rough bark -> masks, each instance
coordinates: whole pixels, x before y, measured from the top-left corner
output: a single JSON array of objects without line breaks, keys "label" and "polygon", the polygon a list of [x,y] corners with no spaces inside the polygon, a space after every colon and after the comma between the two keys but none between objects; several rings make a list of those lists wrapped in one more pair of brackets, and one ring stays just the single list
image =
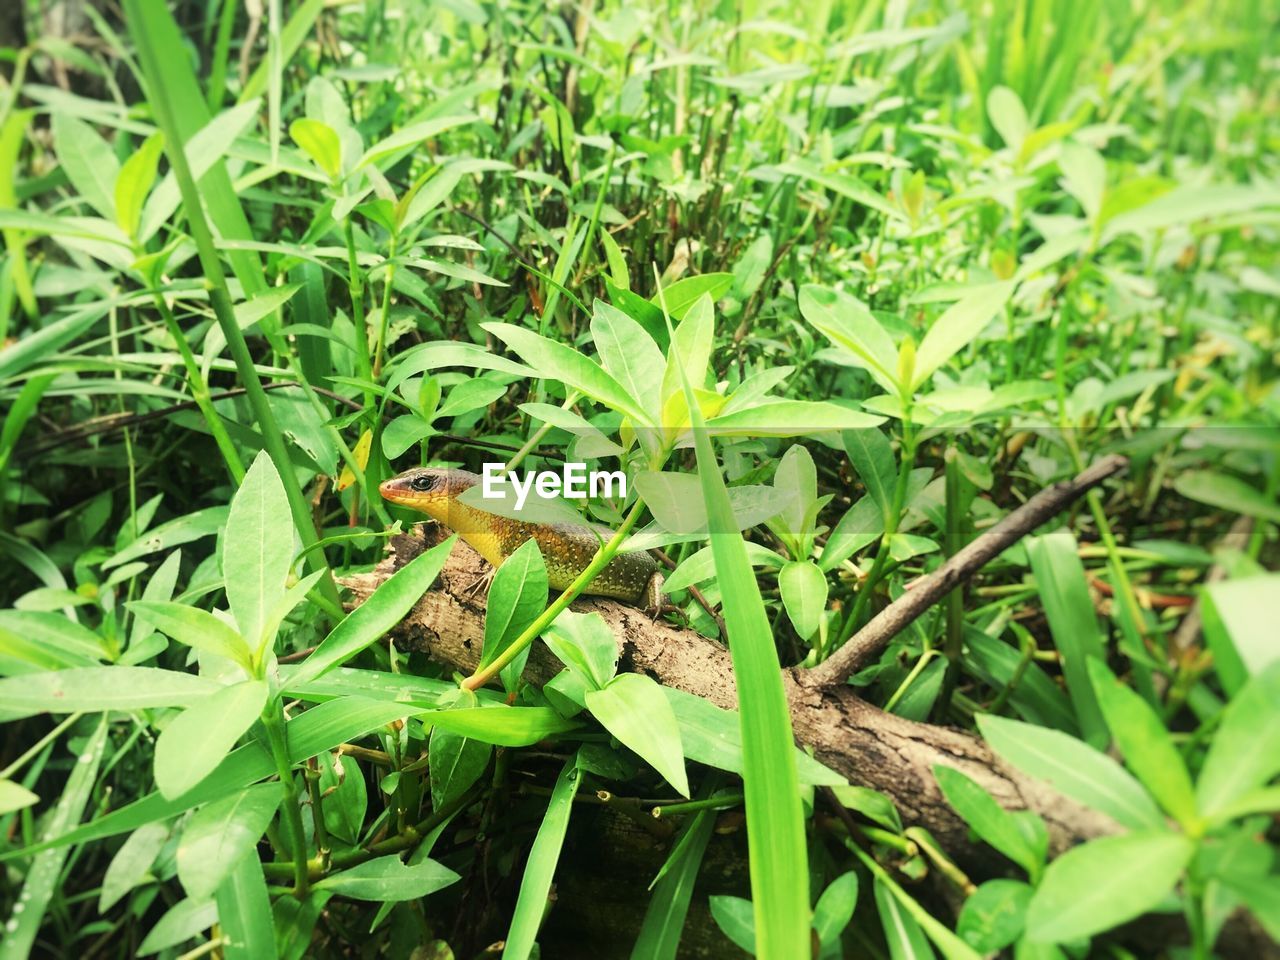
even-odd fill
[{"label": "rough bark", "polygon": [[[961,862],[985,874],[1005,867],[990,848],[971,844],[967,828],[943,799],[931,772],[936,763],[958,768],[981,784],[1008,809],[1033,809],[1047,820],[1054,853],[1116,828],[1108,818],[1064,798],[1044,784],[1021,775],[995,757],[979,737],[959,730],[913,722],[888,714],[860,699],[849,687],[819,688],[802,684],[788,670],[787,687],[797,742],[813,749],[817,758],[854,783],[880,790],[893,799],[907,822],[924,826]],[[650,619],[642,610],[613,601],[586,597],[574,603],[573,610],[599,613],[620,640],[620,669],[646,674],[658,682],[702,697],[724,708],[737,708],[729,653],[723,646],[693,631]],[[448,667],[470,672],[478,662],[483,640],[484,596],[465,593],[488,567],[466,544],[458,543],[437,582],[391,635],[398,648],[419,650]],[[393,539],[392,554],[373,572],[344,579],[360,603],[397,568],[421,551],[427,541],[410,535]],[[534,683],[544,683],[563,668],[543,646],[535,643],[525,675]]]}]

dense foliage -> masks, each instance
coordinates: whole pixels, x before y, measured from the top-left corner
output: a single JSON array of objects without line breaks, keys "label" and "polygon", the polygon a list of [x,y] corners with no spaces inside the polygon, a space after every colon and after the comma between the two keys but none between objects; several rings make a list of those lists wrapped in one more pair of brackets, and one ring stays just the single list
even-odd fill
[{"label": "dense foliage", "polygon": [[[502,956],[972,957],[1006,950],[1020,958],[1157,955],[1173,942],[1197,957],[1280,939],[1280,659],[1275,642],[1280,476],[1280,104],[1274,7],[1087,0],[548,5],[509,0],[363,3],[126,0],[68,5],[75,21],[5,15],[0,110],[0,570],[0,956],[478,956],[498,940]],[[563,609],[532,541],[504,562],[490,586],[480,667],[468,678],[387,636],[439,576],[455,540],[422,550],[350,613],[342,580],[374,568],[391,536],[423,518],[381,500],[378,483],[410,465],[555,467],[566,458],[627,472],[629,492],[585,504],[590,518],[619,532],[599,550],[664,549],[671,620],[731,649],[740,714],[629,671],[603,618]],[[951,850],[891,801],[795,750],[780,668],[821,665],[882,608],[1033,494],[1115,453],[1129,468],[986,566],[849,677],[861,697],[892,715],[979,733],[1003,762],[1106,818],[1099,836],[1062,851],[1036,811],[1009,809],[941,754],[930,784],[972,829],[971,842]],[[534,641],[564,665],[545,685],[521,677]]]}]

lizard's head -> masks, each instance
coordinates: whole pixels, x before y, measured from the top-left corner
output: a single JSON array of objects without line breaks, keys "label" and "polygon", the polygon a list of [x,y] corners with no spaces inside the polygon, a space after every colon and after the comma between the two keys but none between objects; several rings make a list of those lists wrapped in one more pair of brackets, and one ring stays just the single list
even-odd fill
[{"label": "lizard's head", "polygon": [[443,519],[451,503],[457,496],[477,482],[477,476],[466,471],[434,468],[415,468],[404,472],[382,483],[379,489],[381,496],[387,501],[427,513],[437,519]]}]

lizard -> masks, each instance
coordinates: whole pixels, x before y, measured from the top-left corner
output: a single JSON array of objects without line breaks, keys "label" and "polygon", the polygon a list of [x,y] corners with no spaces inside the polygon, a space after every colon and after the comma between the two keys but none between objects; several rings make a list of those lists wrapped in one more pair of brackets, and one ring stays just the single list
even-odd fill
[{"label": "lizard", "polygon": [[[496,569],[520,546],[532,538],[537,542],[546,567],[549,587],[562,591],[568,588],[590,563],[600,546],[614,535],[614,531],[600,524],[540,523],[521,521],[482,510],[458,500],[463,492],[481,483],[480,475],[459,469],[412,468],[380,484],[379,492],[386,501],[424,513],[454,531]],[[617,553],[581,593],[612,598],[654,611],[664,608],[663,579],[658,563],[645,551]]]}]

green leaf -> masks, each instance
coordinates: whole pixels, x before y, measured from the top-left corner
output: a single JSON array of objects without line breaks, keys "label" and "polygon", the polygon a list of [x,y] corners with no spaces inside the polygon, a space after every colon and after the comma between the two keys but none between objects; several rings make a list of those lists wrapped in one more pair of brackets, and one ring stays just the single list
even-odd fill
[{"label": "green leaf", "polygon": [[341,142],[336,131],[326,123],[319,120],[307,118],[299,118],[291,123],[289,129],[290,137],[309,156],[331,181],[336,181],[342,171],[342,155]]},{"label": "green leaf", "polygon": [[10,719],[46,712],[58,713],[121,710],[190,705],[218,690],[220,685],[210,679],[182,672],[144,667],[111,666],[107,667],[85,667],[23,675],[0,680],[0,710]]},{"label": "green leaf", "polygon": [[917,389],[958,352],[973,341],[1004,307],[1013,291],[1015,282],[1010,281],[983,286],[973,291],[943,312],[928,330],[916,353],[911,388]]},{"label": "green leaf", "polygon": [[1208,818],[1219,815],[1236,801],[1266,784],[1280,772],[1280,660],[1251,678],[1224,710],[1220,724],[1214,736],[1196,785],[1196,801],[1200,813]]},{"label": "green leaf", "polygon": [[156,822],[143,825],[133,832],[116,853],[108,865],[103,878],[98,904],[99,913],[105,913],[129,892],[147,879],[158,855],[169,839],[170,830],[165,824]]},{"label": "green leaf", "polygon": [[465,792],[484,772],[492,752],[490,744],[453,733],[437,725],[431,730],[429,745],[429,766],[432,807],[438,810]]},{"label": "green leaf", "polygon": [[[791,722],[776,645],[744,541],[737,530],[732,503],[702,415],[694,397],[694,385],[681,359],[683,344],[679,336],[692,314],[673,335],[672,358],[689,411],[703,496],[712,533],[711,541],[739,701],[744,760],[743,773],[751,883],[757,942],[763,957],[801,957],[810,954],[808,861]],[[765,518],[781,512],[775,508]]]},{"label": "green leaf", "polygon": [[[515,550],[497,569],[488,593],[480,668],[488,666],[541,615],[547,604],[548,580],[546,568],[537,541],[531,538]],[[502,672],[502,681],[508,693],[515,691],[527,657],[527,651]]]},{"label": "green leaf", "polygon": [[1024,930],[1027,910],[1035,889],[1023,882],[1007,879],[995,879],[983,883],[966,899],[957,922],[957,932],[964,941],[984,955],[1001,950],[1019,938]]},{"label": "green leaf", "polygon": [[331,834],[354,846],[359,840],[368,806],[368,794],[363,772],[355,759],[345,754],[336,756],[321,756],[319,785],[324,797],[323,809],[325,824]]},{"label": "green leaf", "polygon": [[508,346],[523,360],[537,371],[539,377],[557,380],[638,423],[647,422],[639,399],[633,399],[622,385],[601,366],[573,349],[520,327],[509,324],[492,322],[483,324],[483,328]]},{"label": "green leaf", "polygon": [[591,333],[604,368],[630,396],[646,415],[645,419],[634,426],[660,424],[661,396],[654,386],[661,382],[665,369],[665,359],[653,339],[640,324],[623,312],[597,298],[593,306]]},{"label": "green leaf", "polygon": [[1031,940],[1058,943],[1078,940],[1103,932],[1153,909],[1176,884],[1194,852],[1194,844],[1183,835],[1162,830],[1150,830],[1100,838],[1070,849],[1049,866],[1026,912],[1026,934]]},{"label": "green leaf", "polygon": [[710,809],[703,809],[690,818],[676,840],[658,875],[650,886],[652,892],[643,922],[631,950],[631,960],[675,960],[704,855],[716,822],[716,813]]},{"label": "green leaf", "polygon": [[[733,275],[729,273],[710,273],[688,277],[675,282],[663,290],[667,311],[674,320],[679,321],[684,319],[689,310],[704,296],[708,296],[713,303],[727,295],[733,284]],[[656,295],[649,301],[655,306],[660,306],[659,299]]]},{"label": "green leaf", "polygon": [[1074,536],[1067,531],[1027,539],[1026,549],[1055,644],[1061,656],[1068,689],[1085,741],[1099,748],[1107,742],[1108,735],[1087,670],[1087,659],[1102,659],[1106,653],[1104,639],[1100,630]]},{"label": "green leaf", "polygon": [[1191,779],[1184,760],[1176,748],[1163,721],[1142,697],[1119,682],[1103,662],[1091,658],[1088,663],[1089,672],[1100,708],[1127,767],[1143,784],[1162,807],[1186,829],[1191,829],[1196,820],[1196,805]]},{"label": "green leaf", "polygon": [[1136,780],[1109,756],[1070,735],[1057,731],[1010,719],[980,714],[976,720],[983,737],[1002,758],[1027,774],[1047,781],[1062,793],[1109,816],[1122,826],[1138,829],[1164,826],[1164,819],[1148,794]]},{"label": "green leaf", "polygon": [[355,899],[396,902],[419,899],[461,880],[457,873],[430,859],[412,865],[402,862],[397,855],[376,858],[326,877],[315,884],[316,888]]},{"label": "green leaf", "polygon": [[767,399],[752,406],[709,418],[705,424],[712,436],[742,436],[781,437],[804,436],[831,431],[854,430],[874,427],[884,422],[884,417],[869,414],[835,403],[795,400]]},{"label": "green leaf", "polygon": [[224,687],[190,707],[168,724],[157,739],[155,751],[155,776],[157,787],[166,799],[175,799],[196,786],[222,762],[240,737],[260,715],[267,699],[268,687],[265,681],[251,680]]},{"label": "green leaf", "polygon": [[1280,590],[1280,575],[1274,573],[1216,582],[1208,585],[1202,597],[1204,632],[1213,656],[1215,670],[1228,693],[1235,696],[1249,677],[1257,674],[1280,657],[1280,652],[1274,643],[1275,624],[1274,619],[1275,597]]},{"label": "green leaf", "polygon": [[923,931],[910,912],[905,909],[898,896],[876,876],[873,882],[873,891],[882,927],[892,960],[933,960],[934,954]]},{"label": "green leaf", "polygon": [[102,564],[105,571],[153,553],[170,550],[174,547],[220,532],[227,524],[229,506],[205,508],[167,522],[147,531]]},{"label": "green leaf", "polygon": [[127,236],[132,238],[138,235],[143,206],[156,180],[159,160],[163,149],[163,135],[158,131],[146,139],[140,148],[133,152],[121,167],[115,183],[114,192],[117,223]]},{"label": "green leaf", "polygon": [[256,856],[244,856],[215,892],[221,934],[225,939],[222,950],[227,960],[275,960],[279,955],[277,948],[274,919],[261,863]]},{"label": "green leaf", "polygon": [[737,298],[744,302],[757,292],[774,257],[774,242],[772,234],[765,232],[755,239],[735,264],[732,272],[734,293]]},{"label": "green leaf", "polygon": [[[4,927],[4,936],[0,941],[0,960],[25,960],[30,954],[51,901],[55,895],[62,897],[63,872],[70,850],[63,848],[42,850],[33,856],[15,902],[23,906],[23,910],[13,912]],[[78,752],[77,762],[73,762],[60,798],[42,821],[43,836],[62,839],[73,832],[72,828],[81,818],[90,799],[102,763],[108,731],[107,716],[102,716]],[[30,851],[20,850],[24,857]]]},{"label": "green leaf", "polygon": [[452,116],[437,117],[412,124],[399,130],[370,147],[355,165],[356,170],[374,164],[401,151],[409,149],[450,129],[476,122],[481,118],[471,114],[463,114]]},{"label": "green leaf", "polygon": [[815,563],[806,560],[789,562],[779,573],[779,585],[784,607],[800,638],[807,640],[817,632],[825,612],[828,594],[828,584],[825,576]]},{"label": "green leaf", "polygon": [[255,650],[261,640],[264,625],[270,613],[283,596],[295,552],[294,534],[288,502],[281,479],[266,451],[261,451],[252,463],[232,501],[223,540],[223,567],[227,599],[242,636]]},{"label": "green leaf", "polygon": [[64,112],[56,111],[52,118],[52,131],[59,162],[71,183],[82,199],[104,218],[115,221],[114,188],[119,176],[120,165],[110,145],[89,125]]},{"label": "green leaf", "polygon": [[31,806],[39,802],[39,796],[19,784],[7,779],[0,779],[0,816]]},{"label": "green leaf", "polygon": [[200,808],[186,823],[176,854],[179,878],[189,897],[197,899],[212,896],[243,858],[250,855],[265,832],[280,804],[282,792],[278,783],[263,783],[216,800]]},{"label": "green leaf", "polygon": [[628,673],[615,677],[600,689],[588,690],[585,696],[586,705],[593,715],[611,734],[653,766],[681,795],[689,797],[689,790],[680,733],[675,716],[660,686],[651,678],[640,674]]},{"label": "green leaf", "polygon": [[292,675],[292,684],[302,685],[318,678],[352,657],[380,638],[402,620],[435,580],[451,552],[456,536],[451,537],[416,557],[379,586],[372,596],[340,622]]},{"label": "green leaf", "polygon": [[897,466],[889,440],[881,431],[872,429],[848,431],[842,434],[842,441],[851,463],[867,490],[869,498],[880,508],[882,529],[890,523],[893,501],[893,493],[897,480]]},{"label": "green leaf", "polygon": [[752,956],[756,956],[756,938],[754,908],[751,901],[740,897],[728,895],[712,895],[709,899],[710,912],[720,930],[738,947]]},{"label": "green leaf", "polygon": [[516,747],[529,746],[547,738],[574,728],[575,724],[563,718],[553,708],[541,706],[518,707],[497,704],[485,707],[430,711],[425,717],[436,727],[499,746]]},{"label": "green leaf", "polygon": [[172,601],[143,601],[127,603],[128,609],[147,620],[152,626],[183,644],[236,662],[247,669],[250,664],[250,652],[246,643],[236,631],[219,618],[204,610]]},{"label": "green leaf", "polygon": [[1023,141],[1031,128],[1025,107],[1016,93],[1007,86],[997,85],[991,89],[987,96],[986,104],[988,120],[1015,157],[1020,153]]},{"label": "green leaf", "polygon": [[810,284],[800,288],[799,305],[801,313],[808,322],[839,347],[843,348],[856,365],[867,370],[880,386],[890,393],[898,393],[896,376],[897,352],[892,340],[884,328],[863,303],[846,294]]},{"label": "green leaf", "polygon": [[598,613],[582,614],[567,610],[562,612],[544,633],[543,640],[555,655],[592,689],[601,689],[614,677],[619,654],[617,638]]},{"label": "green leaf", "polygon": [[1207,470],[1186,472],[1174,479],[1174,486],[1178,493],[1187,498],[1236,513],[1274,522],[1280,524],[1280,506],[1275,500],[1233,475]]},{"label": "green leaf", "polygon": [[859,888],[858,875],[851,870],[835,878],[822,893],[814,909],[813,924],[824,949],[834,949],[839,942],[839,937],[851,921],[856,904]]},{"label": "green leaf", "polygon": [[538,931],[545,913],[552,880],[560,855],[574,799],[581,780],[575,757],[571,758],[562,769],[552,791],[547,810],[543,817],[528,857],[501,960],[527,960],[531,956]]},{"label": "green leaf", "polygon": [[980,838],[1023,868],[1034,881],[1038,879],[1042,865],[1040,856],[1032,847],[1011,814],[1002,808],[986,790],[959,770],[936,764],[933,769],[934,775],[948,802]]},{"label": "green leaf", "polygon": [[209,929],[218,920],[216,903],[212,899],[198,900],[188,898],[180,901],[170,908],[151,929],[138,947],[137,956],[147,956],[178,945],[194,938],[202,932]]}]

